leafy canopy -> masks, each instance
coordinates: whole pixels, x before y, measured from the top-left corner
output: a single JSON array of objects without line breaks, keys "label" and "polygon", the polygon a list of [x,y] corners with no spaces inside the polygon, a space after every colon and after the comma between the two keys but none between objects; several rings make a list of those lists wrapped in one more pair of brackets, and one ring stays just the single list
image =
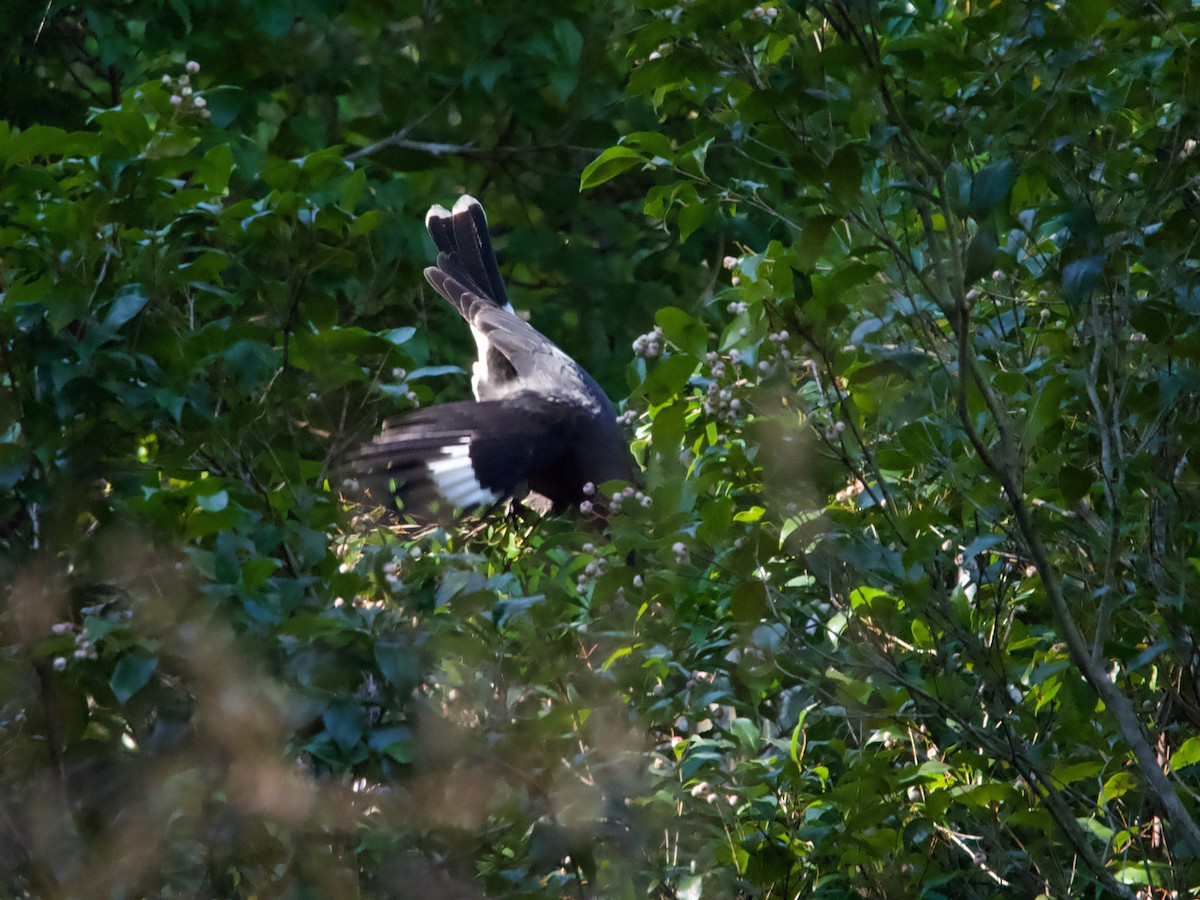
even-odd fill
[{"label": "leafy canopy", "polygon": [[[9,4],[0,13],[0,559],[6,587],[0,617],[0,875],[13,895],[436,896],[1127,896],[1194,891],[1197,881],[1196,559],[1197,227],[1196,12],[1183,2],[1138,12],[1097,2],[1047,4],[649,2],[600,10],[590,4],[285,2]],[[422,286],[424,208],[464,189],[485,201],[517,304],[624,402],[645,482],[623,490],[605,530],[581,516],[533,523],[494,518],[417,537],[351,502],[337,460],[388,414],[466,394],[467,329]]]}]

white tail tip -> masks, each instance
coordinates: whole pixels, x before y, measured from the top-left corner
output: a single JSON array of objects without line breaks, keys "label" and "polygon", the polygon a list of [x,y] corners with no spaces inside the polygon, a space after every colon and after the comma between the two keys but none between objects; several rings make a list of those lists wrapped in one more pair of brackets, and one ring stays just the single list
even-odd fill
[{"label": "white tail tip", "polygon": [[469,195],[463,195],[458,199],[453,208],[453,214],[457,214],[468,211],[472,207],[479,207],[482,212],[482,206],[479,201]]}]

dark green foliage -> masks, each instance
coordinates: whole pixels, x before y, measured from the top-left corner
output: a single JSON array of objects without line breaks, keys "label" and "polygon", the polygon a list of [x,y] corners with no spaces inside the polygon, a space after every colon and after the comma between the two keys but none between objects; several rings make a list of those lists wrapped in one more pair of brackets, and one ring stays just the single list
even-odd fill
[{"label": "dark green foliage", "polygon": [[[1104,4],[645,3],[632,6],[234,0],[38,3],[0,10],[0,870],[5,894],[39,896],[1022,897],[1190,894],[1200,880],[1194,802],[1200,749],[1196,653],[1198,279],[1196,13],[1183,3],[1138,13]],[[626,402],[645,483],[622,491],[605,531],[583,516],[538,522],[497,517],[419,536],[354,503],[337,461],[387,414],[466,395],[472,343],[464,326],[423,284],[425,208],[467,189],[487,205],[515,303]]]}]

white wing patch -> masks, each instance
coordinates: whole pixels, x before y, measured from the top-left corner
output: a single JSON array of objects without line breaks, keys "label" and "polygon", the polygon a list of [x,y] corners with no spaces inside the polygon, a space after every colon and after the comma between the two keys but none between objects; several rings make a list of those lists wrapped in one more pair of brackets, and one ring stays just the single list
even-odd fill
[{"label": "white wing patch", "polygon": [[470,437],[461,437],[458,444],[441,449],[442,457],[425,461],[431,479],[440,495],[458,507],[468,509],[497,501],[499,495],[481,485],[475,475],[470,456]]}]

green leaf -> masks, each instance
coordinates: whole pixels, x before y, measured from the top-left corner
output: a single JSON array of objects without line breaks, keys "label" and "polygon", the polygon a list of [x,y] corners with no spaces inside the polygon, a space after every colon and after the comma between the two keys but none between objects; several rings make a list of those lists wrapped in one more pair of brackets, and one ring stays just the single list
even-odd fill
[{"label": "green leaf", "polygon": [[761,742],[761,733],[753,720],[739,717],[731,721],[730,731],[738,741],[746,750],[753,751],[757,750]]},{"label": "green leaf", "polygon": [[1091,778],[1100,773],[1104,767],[1100,762],[1093,760],[1081,761],[1083,762],[1065,764],[1054,768],[1051,773],[1056,782],[1062,785],[1069,785],[1086,778]]},{"label": "green leaf", "polygon": [[460,375],[466,373],[462,367],[454,365],[439,365],[437,366],[427,366],[421,367],[412,371],[407,374],[407,380],[412,381],[417,381],[451,374]]},{"label": "green leaf", "polygon": [[810,272],[816,264],[824,251],[825,245],[834,225],[839,221],[838,217],[831,215],[817,215],[806,220],[798,243],[795,252],[795,264],[801,271]]},{"label": "green leaf", "polygon": [[634,395],[647,397],[653,405],[662,405],[668,400],[677,396],[682,390],[695,371],[698,364],[695,358],[681,354],[676,354],[661,361],[651,369],[644,381],[637,388]]},{"label": "green leaf", "polygon": [[970,204],[971,181],[970,176],[965,167],[959,161],[950,165],[945,172],[943,180],[945,193],[945,199],[951,210],[957,215],[965,215]]},{"label": "green leaf", "polygon": [[223,510],[227,507],[229,499],[228,491],[223,490],[218,490],[209,494],[201,494],[196,497],[196,503],[199,508],[207,512],[219,512]]},{"label": "green leaf", "polygon": [[28,449],[14,443],[6,442],[0,444],[0,490],[10,491],[28,473],[30,465],[35,459]]},{"label": "green leaf", "polygon": [[580,181],[580,191],[595,187],[608,181],[635,166],[650,162],[642,154],[629,147],[617,145],[607,149],[583,170]]},{"label": "green leaf", "polygon": [[917,647],[923,649],[931,648],[935,646],[933,636],[927,624],[924,620],[918,618],[912,620],[910,627],[910,632]]},{"label": "green leaf", "polygon": [[703,878],[698,874],[689,874],[681,877],[675,890],[675,895],[681,900],[700,900],[703,896]]},{"label": "green leaf", "polygon": [[709,208],[702,202],[698,200],[683,205],[678,215],[681,242],[686,242],[691,235],[709,218]]},{"label": "green leaf", "polygon": [[968,213],[976,219],[980,219],[990,214],[1009,194],[1017,177],[1012,161],[1006,159],[988,165],[976,172],[971,181],[971,190]]},{"label": "green leaf", "polygon": [[1008,538],[1002,534],[986,534],[978,537],[973,540],[963,548],[962,555],[966,558],[972,558],[985,553],[992,548],[1004,543]]},{"label": "green leaf", "polygon": [[5,169],[39,158],[60,158],[64,156],[94,152],[98,139],[96,135],[79,132],[67,132],[59,128],[43,125],[34,125],[18,132],[0,135],[0,161]]},{"label": "green leaf", "polygon": [[1186,739],[1183,743],[1170,757],[1170,765],[1175,771],[1179,771],[1200,761],[1200,736],[1194,736]]},{"label": "green leaf", "polygon": [[339,699],[330,705],[323,714],[322,719],[326,731],[343,753],[351,751],[362,740],[367,722],[365,712],[359,704],[350,699]]},{"label": "green leaf", "polygon": [[1028,416],[1025,432],[1026,441],[1031,444],[1051,426],[1062,422],[1062,412],[1063,402],[1070,392],[1070,382],[1064,377],[1052,377],[1046,381],[1037,392],[1035,400]]},{"label": "green leaf", "polygon": [[708,345],[708,330],[702,321],[680,309],[672,306],[659,308],[655,315],[655,323],[662,329],[664,338],[671,344],[680,350],[699,360],[704,358]]},{"label": "green leaf", "polygon": [[1109,803],[1128,793],[1137,789],[1140,783],[1136,775],[1128,771],[1122,771],[1113,775],[1105,782],[1101,792],[1100,802]]},{"label": "green leaf", "polygon": [[383,338],[390,343],[396,346],[401,346],[411,340],[416,334],[416,328],[409,326],[396,328],[384,333]]},{"label": "green leaf", "polygon": [[863,166],[857,147],[853,145],[846,145],[835,153],[828,166],[825,174],[833,197],[841,203],[851,205],[857,201],[861,192],[863,173]]},{"label": "green leaf", "polygon": [[555,39],[562,51],[563,57],[567,63],[573,66],[579,63],[583,47],[583,37],[578,28],[570,21],[566,19],[556,19],[553,28]]},{"label": "green leaf", "polygon": [[375,660],[385,679],[405,695],[420,683],[421,677],[421,667],[419,654],[411,647],[401,643],[378,641],[375,646]]},{"label": "green leaf", "polygon": [[118,702],[124,704],[147,684],[157,668],[158,662],[156,658],[134,652],[130,652],[120,658],[114,668],[110,681],[110,686]]},{"label": "green leaf", "polygon": [[1073,261],[1064,266],[1062,274],[1062,290],[1064,299],[1076,307],[1086,304],[1090,299],[1103,268],[1105,257],[1093,256]]},{"label": "green leaf", "polygon": [[228,144],[219,144],[206,152],[203,157],[204,164],[196,168],[196,178],[202,182],[207,190],[214,194],[221,195],[227,190],[229,181],[233,170],[233,152]]},{"label": "green leaf", "polygon": [[766,586],[759,580],[740,581],[732,591],[730,606],[730,611],[736,620],[746,622],[757,621],[769,612]]},{"label": "green leaf", "polygon": [[681,146],[675,156],[675,161],[681,170],[698,178],[705,178],[705,167],[709,150],[714,140],[710,137],[706,137]]},{"label": "green leaf", "polygon": [[381,210],[369,210],[356,216],[350,226],[348,234],[354,237],[359,237],[367,234],[382,226],[387,221],[387,216]]},{"label": "green leaf", "polygon": [[368,739],[368,746],[377,752],[385,754],[396,762],[405,763],[411,763],[415,757],[415,748],[412,730],[405,725],[372,730]]},{"label": "green leaf", "polygon": [[620,145],[628,147],[649,156],[655,161],[660,161],[665,164],[670,162],[675,154],[671,140],[665,135],[659,132],[634,132],[623,136],[620,140]]},{"label": "green leaf", "polygon": [[972,239],[966,249],[964,263],[964,280],[967,285],[971,285],[988,275],[995,267],[998,245],[996,238],[988,230],[980,230]]},{"label": "green leaf", "polygon": [[651,435],[655,445],[663,447],[678,446],[682,440],[686,425],[686,416],[688,409],[686,402],[671,402],[659,408],[653,412]]}]

